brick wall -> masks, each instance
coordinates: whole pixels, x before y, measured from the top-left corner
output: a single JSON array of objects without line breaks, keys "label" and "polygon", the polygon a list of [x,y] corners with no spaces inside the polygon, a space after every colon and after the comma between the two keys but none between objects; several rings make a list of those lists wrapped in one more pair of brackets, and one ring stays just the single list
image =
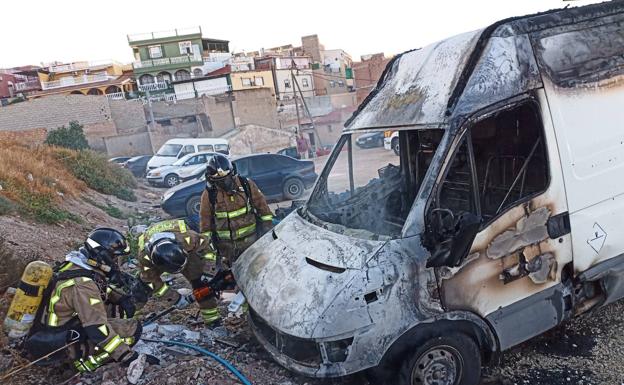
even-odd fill
[{"label": "brick wall", "polygon": [[240,90],[233,92],[235,101],[233,102],[236,121],[237,125],[242,125],[253,124],[273,128],[278,128],[279,126],[277,115],[277,105],[275,99],[272,95],[271,89],[267,88],[260,88],[256,89]]},{"label": "brick wall", "polygon": [[231,153],[235,155],[239,155],[255,153],[276,152],[281,149],[294,145],[295,141],[294,133],[282,130],[275,129],[254,125],[247,125],[239,128],[236,133],[228,138],[231,148]]},{"label": "brick wall", "polygon": [[0,108],[0,131],[19,130],[38,128],[54,129],[63,125],[68,125],[69,121],[76,120],[85,126],[95,123],[100,123],[111,120],[111,111],[106,96],[65,95],[52,95],[44,97],[10,105]]},{"label": "brick wall", "polygon": [[142,102],[138,100],[129,101],[117,100],[110,100],[109,103],[110,104],[111,116],[119,134],[132,134],[142,132],[147,132],[147,123],[146,116],[144,112],[144,107]]},{"label": "brick wall", "polygon": [[47,130],[44,128],[38,128],[34,129],[31,129],[19,131],[0,131],[0,141],[4,140],[9,141],[16,141],[26,143],[32,145],[37,145],[41,144],[45,141],[47,134]]},{"label": "brick wall", "polygon": [[145,132],[143,133],[139,133],[109,137],[103,139],[107,152],[109,156],[129,156],[148,155],[153,153],[151,141],[149,133]]}]

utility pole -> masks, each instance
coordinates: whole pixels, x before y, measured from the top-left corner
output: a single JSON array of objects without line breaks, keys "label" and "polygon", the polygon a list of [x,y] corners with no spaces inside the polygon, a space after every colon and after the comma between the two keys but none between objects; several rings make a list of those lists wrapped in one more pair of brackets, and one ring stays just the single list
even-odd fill
[{"label": "utility pole", "polygon": [[297,134],[301,134],[301,125],[300,116],[297,98],[297,94],[294,87],[295,87],[296,81],[295,76],[293,70],[293,68],[295,65],[294,59],[291,58],[292,63],[291,66],[291,76],[292,82],[291,86],[293,87],[293,92],[296,110],[297,118]]},{"label": "utility pole", "polygon": [[300,87],[297,80],[295,78],[293,86],[296,86],[300,94],[305,110],[310,121],[311,127],[314,132],[316,137],[318,140],[318,144],[321,148],[323,145],[321,139],[317,131],[312,117],[304,97]]}]

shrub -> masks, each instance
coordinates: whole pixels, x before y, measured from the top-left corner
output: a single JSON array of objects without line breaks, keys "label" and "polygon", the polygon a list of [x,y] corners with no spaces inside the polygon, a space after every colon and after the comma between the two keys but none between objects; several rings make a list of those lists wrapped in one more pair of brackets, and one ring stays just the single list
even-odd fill
[{"label": "shrub", "polygon": [[15,209],[15,205],[12,201],[7,198],[0,195],[0,215],[6,215],[12,213]]},{"label": "shrub", "polygon": [[57,148],[56,153],[57,158],[62,161],[71,173],[77,178],[85,182],[87,186],[99,192],[110,195],[113,195],[121,199],[129,201],[136,201],[136,197],[132,190],[137,187],[136,181],[130,172],[113,164],[109,163],[105,156],[94,151],[89,150],[73,151],[65,149]]},{"label": "shrub", "polygon": [[83,130],[83,125],[81,125],[76,121],[71,121],[68,127],[63,126],[49,132],[45,141],[46,144],[67,148],[77,150],[89,149],[89,146]]}]

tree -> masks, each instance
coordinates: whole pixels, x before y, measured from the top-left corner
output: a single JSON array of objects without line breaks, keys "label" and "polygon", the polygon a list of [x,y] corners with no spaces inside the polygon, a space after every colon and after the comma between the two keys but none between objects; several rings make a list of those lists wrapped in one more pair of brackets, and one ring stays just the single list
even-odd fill
[{"label": "tree", "polygon": [[49,145],[53,145],[76,150],[88,149],[89,147],[88,143],[83,130],[83,125],[79,124],[78,121],[71,121],[68,127],[62,126],[48,133],[45,143]]}]

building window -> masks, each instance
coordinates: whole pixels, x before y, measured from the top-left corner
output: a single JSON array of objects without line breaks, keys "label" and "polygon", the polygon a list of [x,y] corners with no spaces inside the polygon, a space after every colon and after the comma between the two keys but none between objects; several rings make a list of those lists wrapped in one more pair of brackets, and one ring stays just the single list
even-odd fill
[{"label": "building window", "polygon": [[192,54],[192,42],[190,41],[181,41],[183,42],[179,42],[179,47],[180,55]]},{"label": "building window", "polygon": [[241,78],[242,84],[245,87],[250,87],[251,85],[251,78]]},{"label": "building window", "polygon": [[175,72],[175,80],[187,80],[191,78],[191,77],[190,73],[186,70],[179,70]]},{"label": "building window", "polygon": [[203,75],[203,73],[201,69],[197,68],[193,70],[193,73],[194,77],[202,77]]},{"label": "building window", "polygon": [[171,76],[168,72],[164,72],[164,71],[157,74],[156,79],[158,83],[169,82],[171,81]]},{"label": "building window", "polygon": [[155,58],[162,58],[162,49],[160,45],[154,45],[148,47],[149,51],[149,54],[150,58],[154,59]]},{"label": "building window", "polygon": [[285,88],[291,88],[291,84],[290,79],[284,79],[284,82]]},{"label": "building window", "polygon": [[255,77],[254,81],[256,86],[263,86],[264,84],[264,82],[263,77]]},{"label": "building window", "polygon": [[302,78],[302,86],[305,87],[309,87],[309,85],[308,78]]},{"label": "building window", "polygon": [[330,87],[333,88],[335,87],[335,83],[333,80],[328,83],[330,83]]},{"label": "building window", "polygon": [[344,82],[341,80],[339,81],[338,82],[339,87],[344,87]]},{"label": "building window", "polygon": [[154,78],[152,75],[148,74],[143,74],[145,75],[141,75],[139,79],[140,85],[151,84],[155,83],[154,82]]}]

